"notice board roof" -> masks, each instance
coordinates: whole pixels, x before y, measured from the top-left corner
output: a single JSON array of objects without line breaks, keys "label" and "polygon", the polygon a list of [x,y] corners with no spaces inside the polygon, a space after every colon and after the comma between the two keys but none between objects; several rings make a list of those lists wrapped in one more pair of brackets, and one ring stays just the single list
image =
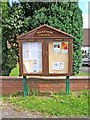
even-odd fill
[{"label": "notice board roof", "polygon": [[57,37],[64,38],[73,38],[73,36],[67,33],[55,28],[45,24],[43,25],[42,25],[24,34],[18,37],[18,40],[26,39],[33,38],[53,38]]}]

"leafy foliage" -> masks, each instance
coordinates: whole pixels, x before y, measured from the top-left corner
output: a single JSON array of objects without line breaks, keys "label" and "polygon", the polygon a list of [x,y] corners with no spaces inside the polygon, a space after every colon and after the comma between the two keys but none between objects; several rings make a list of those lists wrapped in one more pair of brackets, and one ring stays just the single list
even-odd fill
[{"label": "leafy foliage", "polygon": [[5,7],[2,7],[2,11],[4,14],[2,17],[2,31],[3,35],[2,40],[2,60],[3,58],[2,65],[2,75],[9,75],[9,74],[14,67],[16,67],[16,66],[18,59],[18,48],[17,35],[21,33],[25,32],[27,25],[27,21],[24,17],[24,16],[23,12],[24,13],[21,6],[16,5],[18,4],[13,4],[12,8],[9,7],[8,3],[3,3],[7,5],[8,13],[7,12]]},{"label": "leafy foliage", "polygon": [[[73,47],[74,52],[73,53],[73,75],[79,73],[79,69],[81,64],[82,56],[81,48],[83,39],[83,32],[82,28],[83,24],[82,19],[82,12],[79,7],[77,2],[24,2],[26,3],[20,2],[20,5],[15,4],[11,7],[7,4],[5,8],[9,12],[3,11],[5,12],[3,18],[3,58],[3,75],[7,75],[6,74],[5,70],[9,70],[8,74],[10,73],[11,69],[13,69],[16,65],[16,63],[18,59],[18,44],[16,40],[17,38],[17,34],[19,35],[24,33],[45,23],[53,27],[55,27],[61,30],[73,35],[74,36]],[[11,49],[7,47],[7,43],[11,45]],[[12,61],[11,62],[11,63],[7,63],[7,61]],[[11,59],[9,55],[9,51],[11,55]],[[13,54],[14,57],[12,57]],[[12,63],[13,61],[14,63]],[[14,58],[14,61],[13,60]]]},{"label": "leafy foliage", "polygon": [[[2,36],[1,38],[2,34],[2,29],[0,28],[0,73],[1,75],[2,67]],[[1,3],[0,5],[0,20],[1,20]],[[0,24],[0,25],[1,26],[1,21]]]}]

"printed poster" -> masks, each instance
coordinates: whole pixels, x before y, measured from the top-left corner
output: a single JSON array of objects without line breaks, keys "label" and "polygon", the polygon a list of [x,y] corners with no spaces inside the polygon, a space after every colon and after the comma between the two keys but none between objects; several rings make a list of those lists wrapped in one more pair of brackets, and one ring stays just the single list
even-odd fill
[{"label": "printed poster", "polygon": [[62,53],[68,53],[68,42],[64,42],[63,40],[62,44],[62,48],[61,49]]}]

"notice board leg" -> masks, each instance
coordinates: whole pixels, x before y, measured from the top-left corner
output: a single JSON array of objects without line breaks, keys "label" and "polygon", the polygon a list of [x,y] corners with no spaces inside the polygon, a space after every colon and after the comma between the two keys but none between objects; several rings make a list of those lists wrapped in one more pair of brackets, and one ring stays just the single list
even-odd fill
[{"label": "notice board leg", "polygon": [[23,76],[23,81],[24,89],[23,93],[24,91],[24,97],[27,96],[27,85],[26,80],[26,76]]},{"label": "notice board leg", "polygon": [[66,95],[69,95],[70,91],[70,80],[69,76],[66,76]]}]

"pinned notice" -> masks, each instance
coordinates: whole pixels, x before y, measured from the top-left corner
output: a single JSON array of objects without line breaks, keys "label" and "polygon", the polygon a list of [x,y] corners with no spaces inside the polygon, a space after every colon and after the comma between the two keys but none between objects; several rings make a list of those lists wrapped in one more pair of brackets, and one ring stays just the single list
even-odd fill
[{"label": "pinned notice", "polygon": [[32,72],[38,72],[38,65],[37,60],[34,60],[32,64]]},{"label": "pinned notice", "polygon": [[55,54],[56,53],[60,53],[61,51],[61,42],[54,42],[54,47],[53,45],[54,49]]},{"label": "pinned notice", "polygon": [[62,62],[55,62],[57,63],[53,63],[53,70],[63,70],[64,68],[64,63]]},{"label": "pinned notice", "polygon": [[68,53],[68,42],[64,42],[63,40],[62,45],[62,51],[61,49],[62,53]]}]

